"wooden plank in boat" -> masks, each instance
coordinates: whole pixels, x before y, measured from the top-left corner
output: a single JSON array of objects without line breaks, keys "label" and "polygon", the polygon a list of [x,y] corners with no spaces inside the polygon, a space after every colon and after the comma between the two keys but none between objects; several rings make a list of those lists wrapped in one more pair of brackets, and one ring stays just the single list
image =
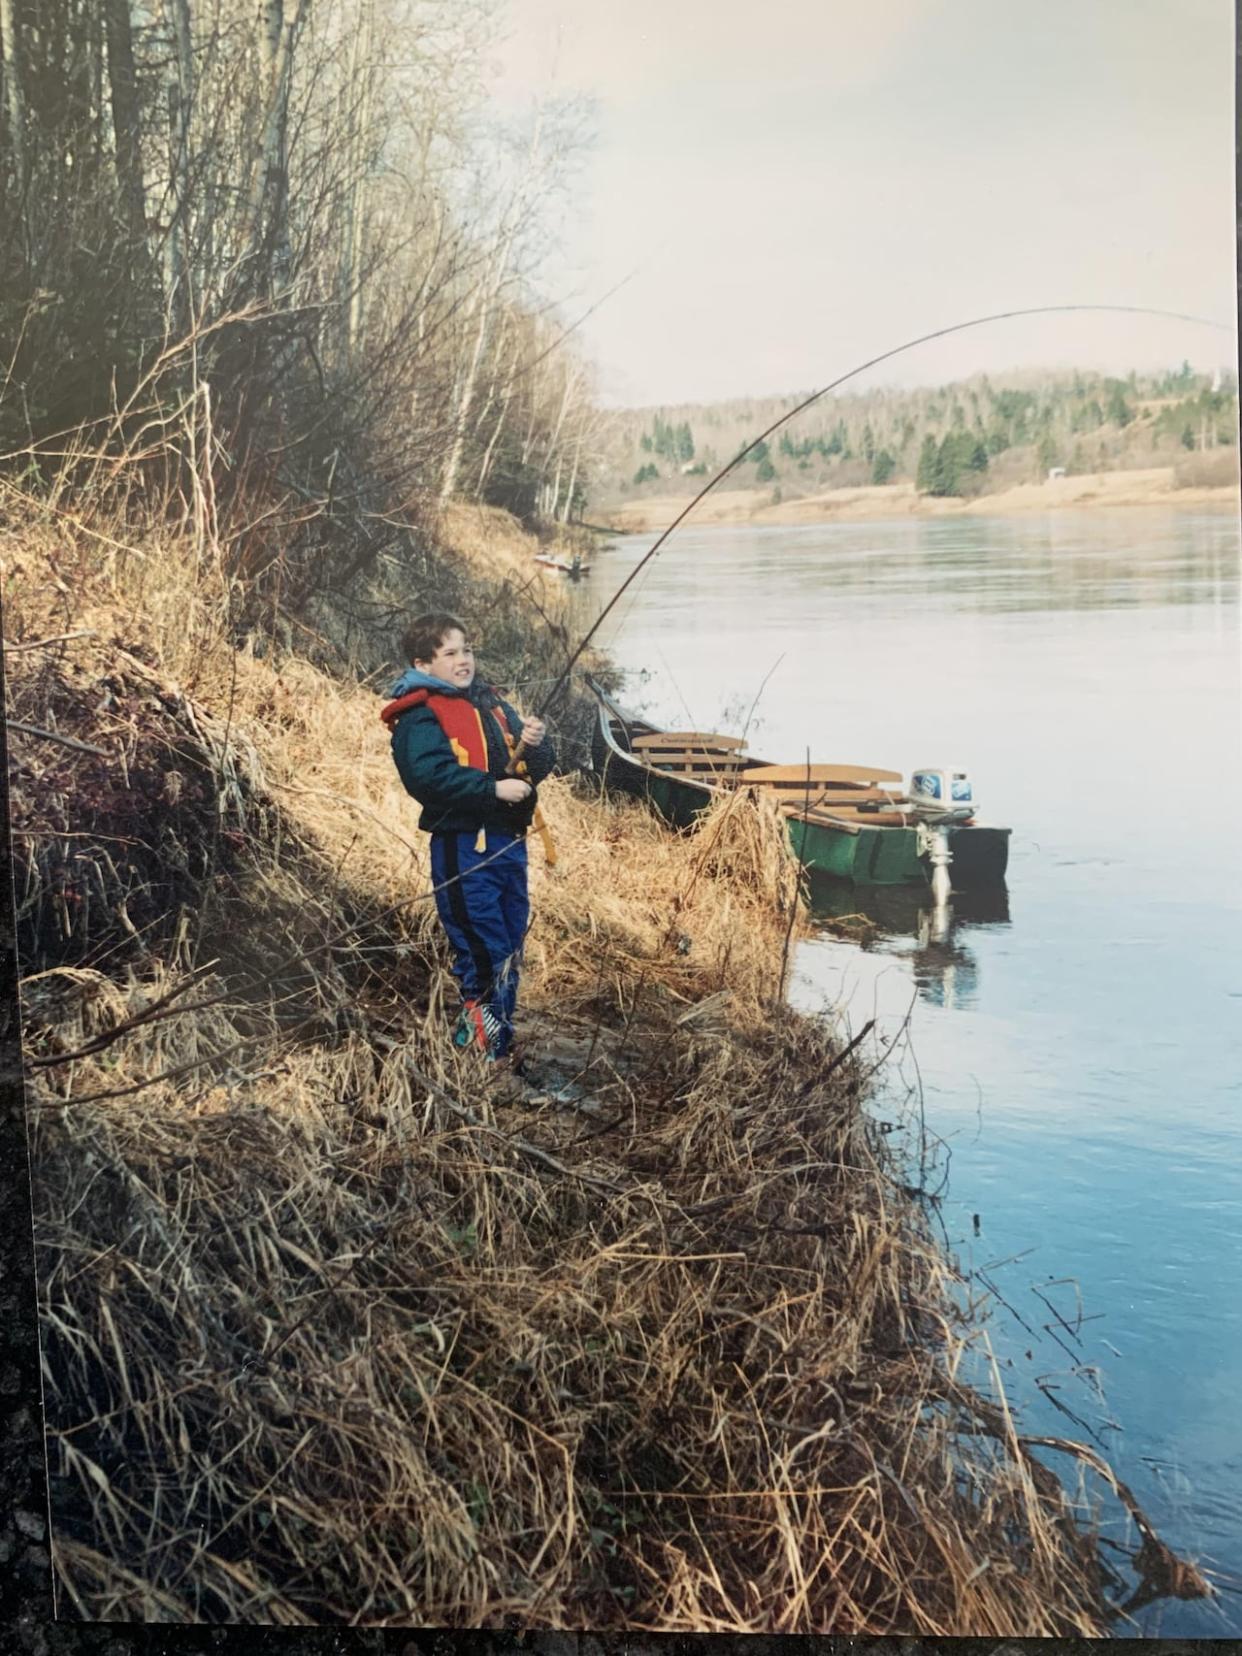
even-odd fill
[{"label": "wooden plank in boat", "polygon": [[896,811],[864,811],[847,807],[831,806],[820,808],[813,804],[809,813],[795,801],[782,801],[780,807],[783,814],[821,822],[827,825],[840,827],[854,825],[858,827],[909,827],[913,820],[909,815]]},{"label": "wooden plank in boat", "polygon": [[[832,788],[854,799],[865,799],[876,789],[876,785],[866,781],[845,781],[834,779],[807,778],[804,774],[796,779],[770,781],[757,778],[748,769],[739,779],[743,785],[756,787],[781,796],[792,796],[796,793],[809,791],[813,794],[826,788]],[[895,784],[887,787],[886,798],[897,791]]]},{"label": "wooden plank in boat", "polygon": [[742,772],[739,780],[761,784],[804,783],[809,779],[813,784],[903,782],[902,773],[874,767],[813,763],[809,765],[766,765],[753,767]]},{"label": "wooden plank in boat", "polygon": [[866,812],[838,807],[831,807],[831,814],[840,820],[854,822],[863,827],[892,828],[913,826],[914,820],[910,814],[897,811],[888,811]]},{"label": "wooden plank in boat", "polygon": [[744,738],[712,733],[688,732],[659,732],[635,737],[631,746],[638,752],[664,748],[672,750],[695,749],[706,749],[733,752],[744,747]]},{"label": "wooden plank in boat", "polygon": [[809,812],[783,805],[782,810],[787,816],[812,825],[827,827],[851,835],[857,835],[860,831],[860,826],[857,820],[852,821],[813,810]]},{"label": "wooden plank in boat", "polygon": [[[777,784],[766,791],[777,796],[781,803],[799,803],[807,799],[813,804],[850,806],[864,802],[885,803],[895,806],[904,803],[904,796],[895,790],[862,786],[830,788],[814,783],[809,786],[804,781],[798,784],[788,783]],[[741,783],[745,785],[745,778],[740,778]]]}]

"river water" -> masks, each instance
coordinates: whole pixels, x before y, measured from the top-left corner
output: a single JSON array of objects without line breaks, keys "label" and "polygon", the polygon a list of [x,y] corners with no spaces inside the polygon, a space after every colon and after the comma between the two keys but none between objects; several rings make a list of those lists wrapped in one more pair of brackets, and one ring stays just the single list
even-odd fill
[{"label": "river water", "polygon": [[[1097,1442],[1172,1547],[1242,1588],[1242,866],[1242,677],[1239,644],[1239,530],[1231,512],[1144,508],[754,529],[730,526],[679,530],[605,621],[599,640],[628,675],[628,700],[678,728],[748,729],[751,750],[767,759],[872,763],[901,772],[936,763],[970,770],[983,819],[1013,828],[1006,899],[955,904],[951,936],[936,942],[916,901],[890,900],[865,944],[827,931],[800,948],[792,993],[798,1004],[896,1038],[879,1111],[920,1098],[927,1129],[943,1142],[931,1184],[948,1175],[934,1215],[975,1290],[995,1289],[987,1336],[1026,1429]],[[1138,1631],[1172,1637],[1242,1634],[1242,1596],[1226,1589],[1214,1604],[1159,1604],[1138,1614]],[[593,574],[572,591],[580,623],[591,621],[655,538],[622,536],[596,555]],[[1133,1547],[1138,1539],[1107,1504],[1105,1533]],[[823,897],[824,908],[867,908]]]}]

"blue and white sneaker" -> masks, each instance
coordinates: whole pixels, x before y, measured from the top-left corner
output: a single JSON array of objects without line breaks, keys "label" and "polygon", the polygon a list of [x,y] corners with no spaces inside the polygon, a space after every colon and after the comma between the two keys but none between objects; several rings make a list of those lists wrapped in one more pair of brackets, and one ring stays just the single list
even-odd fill
[{"label": "blue and white sneaker", "polygon": [[481,1002],[466,1000],[452,1030],[452,1040],[455,1047],[463,1051],[474,1048],[486,1059],[495,1060],[501,1033],[499,1021],[489,1007]]}]

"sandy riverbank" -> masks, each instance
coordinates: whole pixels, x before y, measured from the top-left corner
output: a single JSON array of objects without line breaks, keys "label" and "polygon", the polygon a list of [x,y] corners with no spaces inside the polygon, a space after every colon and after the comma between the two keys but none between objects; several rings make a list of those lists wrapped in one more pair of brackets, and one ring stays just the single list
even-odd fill
[{"label": "sandy riverbank", "polygon": [[[720,489],[695,507],[694,518],[700,525],[734,523],[789,525],[915,516],[986,515],[1041,512],[1107,506],[1213,507],[1237,512],[1240,494],[1235,483],[1221,486],[1177,486],[1175,467],[1084,474],[1023,485],[970,499],[940,499],[918,493],[911,483],[874,487],[845,488],[793,499],[774,501],[772,489]],[[687,504],[687,497],[666,495],[628,502],[596,512],[601,525],[625,532],[641,532],[665,528]]]}]

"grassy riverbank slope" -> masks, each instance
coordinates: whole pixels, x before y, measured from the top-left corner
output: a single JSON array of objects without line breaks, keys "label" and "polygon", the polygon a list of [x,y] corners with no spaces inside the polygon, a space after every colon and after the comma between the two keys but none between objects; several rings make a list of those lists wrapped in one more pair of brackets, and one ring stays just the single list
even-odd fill
[{"label": "grassy riverbank slope", "polygon": [[[1207,506],[1236,511],[1240,505],[1235,460],[1222,451],[1210,474],[1221,480],[1194,482],[1199,471],[1207,478],[1210,469],[1171,466],[1083,474],[1022,484],[973,498],[938,497],[918,492],[912,484],[845,487],[788,499],[778,498],[772,488],[717,489],[695,508],[691,522],[781,525],[925,516],[1020,514],[1101,507],[1138,506],[1178,507]],[[602,525],[623,532],[644,532],[666,528],[692,497],[692,492],[631,500],[598,513]]]},{"label": "grassy riverbank slope", "polygon": [[[71,519],[10,494],[3,528],[14,845],[28,1063],[56,1569],[63,1613],[97,1619],[986,1635],[1088,1635],[1104,1631],[1110,1574],[1055,1477],[1020,1437],[1002,1399],[965,1388],[950,1276],[888,1133],[864,1111],[877,1064],[778,1002],[796,874],[775,817],[729,804],[685,837],[565,774],[543,790],[561,860],[551,869],[532,843],[534,925],[523,1002],[542,1085],[506,1093],[446,1042],[449,978],[428,900],[426,848],[392,767],[373,689],[225,624],[228,595],[208,543]],[[556,668],[555,636],[519,595],[531,545],[500,515],[457,512],[407,582],[413,605],[449,590],[478,617],[485,671],[520,682]]]}]

